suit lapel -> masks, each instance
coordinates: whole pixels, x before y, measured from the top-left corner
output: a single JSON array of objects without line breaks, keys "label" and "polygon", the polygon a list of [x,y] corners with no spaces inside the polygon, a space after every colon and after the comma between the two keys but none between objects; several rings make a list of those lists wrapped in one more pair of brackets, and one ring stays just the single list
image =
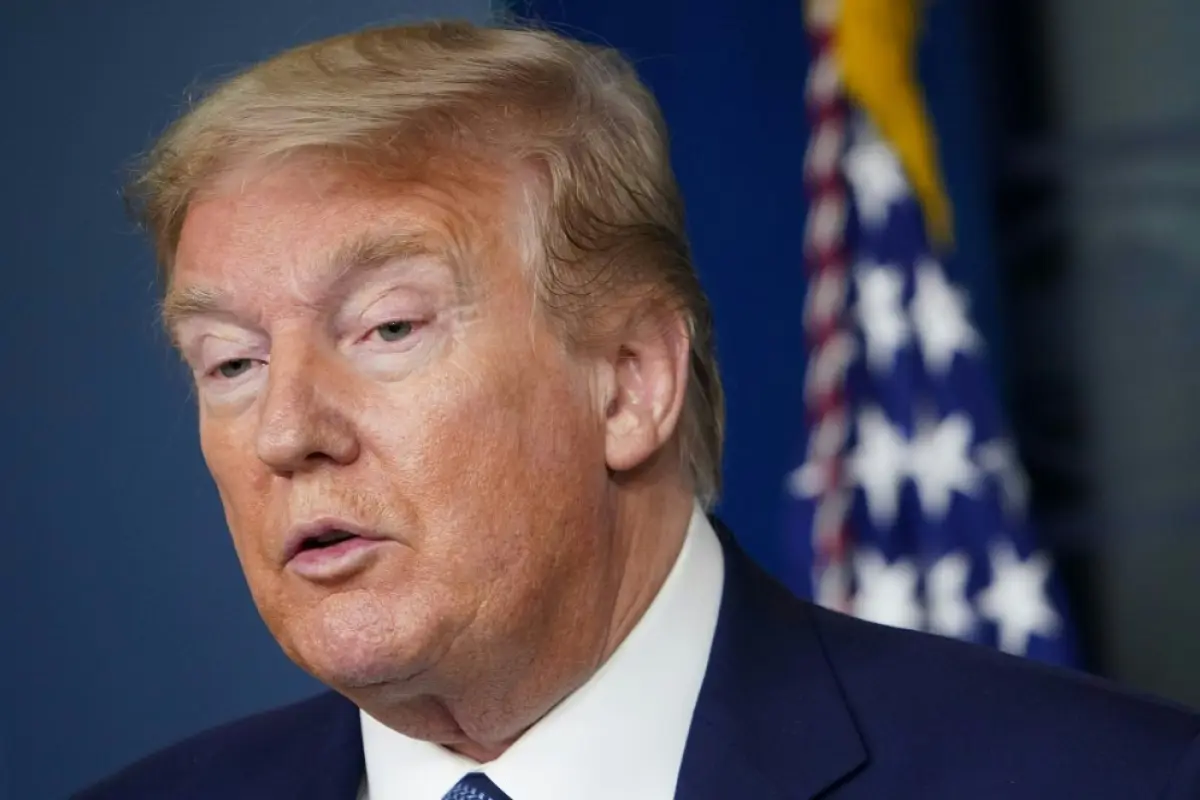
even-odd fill
[{"label": "suit lapel", "polygon": [[297,800],[356,800],[365,770],[358,709],[342,696],[329,692],[305,703],[301,712],[285,722],[288,729],[272,739],[269,751],[242,754],[243,761],[249,761],[240,775],[229,776],[238,788],[238,796],[257,797],[285,797]]},{"label": "suit lapel", "polygon": [[837,677],[825,655],[808,606],[791,595],[753,564],[719,523],[715,523],[725,553],[725,582],[714,643],[685,751],[677,793],[679,800],[738,797],[808,800],[835,783],[846,779],[866,762],[867,752],[844,700]]}]

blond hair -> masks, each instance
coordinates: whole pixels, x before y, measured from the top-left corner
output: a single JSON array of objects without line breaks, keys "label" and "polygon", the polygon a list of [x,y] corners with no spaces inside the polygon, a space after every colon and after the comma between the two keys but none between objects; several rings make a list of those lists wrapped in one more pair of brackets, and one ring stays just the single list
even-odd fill
[{"label": "blond hair", "polygon": [[718,496],[724,420],[723,394],[716,363],[710,309],[691,261],[680,194],[669,163],[665,124],[655,101],[626,60],[611,49],[587,45],[544,30],[439,22],[371,29],[300,46],[260,63],[220,84],[171,126],[149,153],[130,186],[131,200],[153,239],[167,288],[185,215],[196,196],[235,168],[311,150],[330,151],[380,169],[404,161],[400,141],[500,156],[532,167],[541,184],[528,193],[535,226],[537,299],[570,342],[579,342],[606,297],[639,289],[672,304],[685,321],[691,338],[689,379],[680,425],[680,449],[698,496],[707,507]]}]

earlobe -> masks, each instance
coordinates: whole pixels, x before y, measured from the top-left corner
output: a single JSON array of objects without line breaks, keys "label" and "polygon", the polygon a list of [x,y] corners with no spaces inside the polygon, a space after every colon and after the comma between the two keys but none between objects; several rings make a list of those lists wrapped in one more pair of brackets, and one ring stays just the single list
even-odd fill
[{"label": "earlobe", "polygon": [[672,438],[677,426],[685,395],[690,344],[684,325],[676,315],[665,318],[657,316],[630,327],[629,335],[613,356],[611,398],[606,410],[606,455],[609,468],[619,472],[632,470],[648,460]]}]

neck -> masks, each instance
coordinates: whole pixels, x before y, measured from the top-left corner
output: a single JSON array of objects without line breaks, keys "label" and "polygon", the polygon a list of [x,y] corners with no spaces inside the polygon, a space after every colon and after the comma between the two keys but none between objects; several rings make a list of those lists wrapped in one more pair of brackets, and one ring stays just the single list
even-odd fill
[{"label": "neck", "polygon": [[665,495],[661,492],[651,492],[630,498],[627,519],[617,518],[625,548],[622,573],[601,658],[597,668],[611,656],[632,631],[656,597],[679,556],[693,511],[694,499],[690,491],[679,491]]},{"label": "neck", "polygon": [[[537,632],[535,646],[528,643],[505,655],[487,654],[477,658],[477,665],[453,691],[436,691],[394,702],[372,703],[369,712],[386,725],[413,737],[433,741],[482,764],[499,757],[546,713],[590,679],[627,638],[656,597],[676,561],[685,538],[695,500],[685,487],[659,485],[618,487],[607,532],[610,541],[602,576],[581,583],[574,594],[562,600],[547,624]],[[518,657],[520,666],[498,662]],[[384,716],[374,712],[380,705],[388,709]]]}]

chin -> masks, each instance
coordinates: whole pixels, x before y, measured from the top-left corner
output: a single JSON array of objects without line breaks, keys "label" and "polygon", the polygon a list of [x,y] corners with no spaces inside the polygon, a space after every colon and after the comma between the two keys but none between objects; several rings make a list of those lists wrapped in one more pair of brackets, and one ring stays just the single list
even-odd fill
[{"label": "chin", "polygon": [[393,685],[403,684],[425,671],[441,650],[435,625],[423,624],[417,615],[404,614],[368,591],[359,590],[334,594],[285,623],[285,635],[280,638],[285,650],[300,667],[328,686],[340,690],[350,690],[386,684]]}]

